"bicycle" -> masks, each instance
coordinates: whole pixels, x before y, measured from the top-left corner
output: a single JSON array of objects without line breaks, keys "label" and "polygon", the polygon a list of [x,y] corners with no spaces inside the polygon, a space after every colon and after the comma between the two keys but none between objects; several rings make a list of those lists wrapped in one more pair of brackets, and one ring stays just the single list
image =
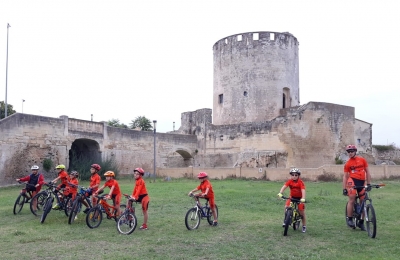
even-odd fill
[{"label": "bicycle", "polygon": [[[204,218],[207,218],[209,225],[213,225],[214,218],[212,212],[212,211],[208,204],[209,200],[207,198],[204,206],[201,206],[198,197],[197,197],[192,194],[191,193],[190,197],[193,197],[195,201],[195,206],[187,211],[185,218],[185,224],[188,230],[193,230],[198,228],[200,224],[200,220]],[[217,217],[218,215],[218,209],[217,205],[215,205],[216,211]]]},{"label": "bicycle", "polygon": [[[69,216],[70,210],[71,210],[72,202],[71,198],[65,196],[58,190],[56,185],[51,182],[43,184],[48,187],[47,189],[35,195],[35,196],[31,201],[31,210],[34,215],[38,216],[37,212],[33,212],[33,205],[32,201],[34,201],[34,199],[38,200],[38,206],[39,204],[39,200],[42,205],[43,202],[43,211],[41,215],[40,223],[44,223],[45,220],[49,212],[51,211],[54,200],[54,196],[55,197],[60,207],[54,210],[64,210],[66,216]],[[57,196],[61,193],[61,199]]]},{"label": "bicycle", "polygon": [[[27,189],[25,188],[21,190],[14,204],[14,206],[13,211],[14,215],[18,214],[22,209],[25,203],[28,203],[32,198],[32,191],[27,191]],[[33,187],[36,189],[35,185],[24,182],[18,181],[19,184],[25,184],[29,186]]]},{"label": "bicycle", "polygon": [[298,230],[300,227],[300,222],[303,217],[300,213],[298,209],[298,205],[302,202],[298,199],[282,196],[282,199],[289,200],[290,200],[290,206],[286,208],[285,213],[284,226],[284,230],[283,235],[286,237],[288,232],[289,226],[293,226],[293,230]]},{"label": "bicycle", "polygon": [[[368,196],[367,186],[353,186],[352,189],[363,188],[365,189],[365,196],[363,201],[360,205],[359,197],[357,193],[355,204],[354,202],[352,217],[354,225],[351,228],[355,229],[364,214],[364,219],[369,237],[374,238],[376,237],[377,230],[376,221],[376,217],[374,208],[372,204],[372,199]],[[385,186],[385,184],[370,184],[371,188],[379,188]],[[346,204],[345,212],[346,226],[347,224],[347,207],[348,201]]]},{"label": "bicycle", "polygon": [[72,203],[72,205],[68,220],[68,224],[72,224],[75,219],[75,218],[77,215],[81,210],[83,201],[86,201],[87,205],[89,205],[89,209],[92,208],[91,200],[90,199],[91,189],[86,189],[86,188],[82,186],[78,186],[79,188],[79,190],[75,199]]},{"label": "bicycle", "polygon": [[[108,195],[103,195],[101,196],[95,196],[98,200],[96,206],[90,209],[86,215],[86,223],[89,228],[96,228],[101,224],[103,217],[103,211],[106,215],[107,219],[114,219],[116,222],[118,217],[116,208],[107,203],[105,197]],[[120,207],[121,210],[126,208],[126,204],[121,204]]]},{"label": "bicycle", "polygon": [[131,198],[131,196],[127,194],[123,194],[127,200],[127,206],[124,211],[118,219],[117,222],[117,229],[119,233],[127,235],[131,234],[135,229],[137,225],[137,218],[135,214],[135,207],[132,205],[135,200]]}]

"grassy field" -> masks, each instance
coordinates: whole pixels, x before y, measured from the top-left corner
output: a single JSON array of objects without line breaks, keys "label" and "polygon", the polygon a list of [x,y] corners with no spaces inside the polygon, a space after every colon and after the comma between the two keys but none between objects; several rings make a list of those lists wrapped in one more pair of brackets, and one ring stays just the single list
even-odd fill
[{"label": "grassy field", "polygon": [[[307,233],[290,230],[288,236],[284,238],[282,226],[284,201],[278,200],[276,196],[284,182],[255,181],[251,180],[212,180],[216,198],[216,202],[219,207],[219,227],[210,227],[203,219],[198,230],[188,231],[185,226],[184,219],[186,212],[194,203],[186,194],[199,184],[197,180],[178,179],[166,182],[161,180],[152,183],[146,180],[151,201],[149,212],[149,229],[145,231],[137,229],[129,236],[118,234],[114,220],[104,220],[98,229],[88,229],[83,214],[78,215],[79,219],[70,226],[64,213],[59,211],[51,211],[44,224],[40,224],[39,219],[31,214],[28,207],[24,207],[19,215],[13,215],[12,207],[21,187],[0,188],[0,259],[174,259],[399,259],[400,250],[398,243],[400,235],[400,221],[397,217],[400,210],[398,193],[400,186],[399,181],[384,181],[388,185],[382,189],[374,189],[371,193],[377,216],[377,237],[373,240],[364,232],[347,228],[345,224],[344,210],[347,198],[341,195],[341,183],[306,183],[308,203],[306,207],[308,219]],[[131,193],[134,183],[133,179],[125,179],[120,181],[123,193]],[[138,228],[141,224],[143,217],[138,210]]]}]

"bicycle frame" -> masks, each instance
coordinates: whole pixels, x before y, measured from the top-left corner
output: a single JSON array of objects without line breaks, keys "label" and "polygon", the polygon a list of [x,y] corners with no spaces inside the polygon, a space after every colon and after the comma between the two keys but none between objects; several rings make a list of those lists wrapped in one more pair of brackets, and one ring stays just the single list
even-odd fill
[{"label": "bicycle frame", "polygon": [[[285,211],[285,216],[284,225],[285,223],[284,230],[284,236],[286,236],[287,235],[288,227],[292,226],[294,230],[295,230],[299,229],[300,223],[300,221],[303,217],[300,213],[298,206],[302,202],[298,199],[286,197],[282,196],[282,199],[289,200],[290,200],[289,208],[288,206]],[[287,215],[287,212],[291,212],[290,216]]]},{"label": "bicycle frame", "polygon": [[[201,217],[204,218],[210,217],[211,214],[212,216],[211,210],[207,210],[211,208],[208,206],[209,200],[207,199],[205,199],[206,201],[204,206],[201,206],[199,201],[199,197],[194,197],[195,201],[196,201],[196,205],[193,207],[196,208],[196,212],[197,214],[200,210]],[[210,214],[207,214],[207,212],[210,212]]]}]

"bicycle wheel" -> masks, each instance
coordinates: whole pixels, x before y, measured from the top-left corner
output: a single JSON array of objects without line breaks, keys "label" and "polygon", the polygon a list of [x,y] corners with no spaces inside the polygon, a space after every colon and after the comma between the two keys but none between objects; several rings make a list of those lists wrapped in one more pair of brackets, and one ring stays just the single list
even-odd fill
[{"label": "bicycle wheel", "polygon": [[285,224],[284,228],[284,232],[283,235],[286,236],[287,236],[288,229],[292,222],[292,215],[293,213],[291,208],[289,208],[286,210],[284,224]]},{"label": "bicycle wheel", "polygon": [[43,213],[43,209],[46,201],[47,195],[47,193],[43,191],[43,192],[38,193],[31,199],[30,204],[30,209],[33,215],[37,216],[41,216]]},{"label": "bicycle wheel", "polygon": [[14,214],[18,214],[22,209],[25,202],[25,198],[21,193],[17,198],[14,204],[13,212]]},{"label": "bicycle wheel", "polygon": [[374,209],[372,205],[373,204],[370,204],[366,205],[366,211],[365,220],[367,228],[368,236],[372,238],[375,238],[376,236],[376,228],[377,230],[376,221],[376,217]]},{"label": "bicycle wheel", "polygon": [[96,228],[101,224],[103,217],[101,209],[98,207],[93,207],[95,208],[91,208],[86,215],[86,223],[89,228]]},{"label": "bicycle wheel", "polygon": [[80,197],[77,197],[73,203],[69,216],[68,220],[68,224],[72,224],[79,211],[81,206],[81,202]]},{"label": "bicycle wheel", "polygon": [[200,211],[195,207],[190,209],[189,209],[185,217],[185,224],[188,230],[193,230],[198,228],[201,220]]},{"label": "bicycle wheel", "polygon": [[[123,212],[120,214],[124,214],[122,213],[124,212],[126,208],[126,204],[120,204],[120,212]],[[120,216],[117,216],[116,211],[115,209],[113,213],[114,216],[115,217],[113,217],[116,222],[117,222],[117,221]]]},{"label": "bicycle wheel", "polygon": [[300,226],[300,221],[301,217],[300,217],[299,213],[295,213],[293,225],[291,226],[293,226],[293,230],[298,230]]},{"label": "bicycle wheel", "polygon": [[137,225],[137,219],[135,215],[129,212],[125,212],[118,218],[117,223],[117,229],[119,233],[127,235],[131,234],[135,229]]},{"label": "bicycle wheel", "polygon": [[71,200],[73,199],[68,197],[64,199],[64,211],[66,216],[69,217],[70,213],[71,213],[72,207],[74,200]]},{"label": "bicycle wheel", "polygon": [[[209,224],[209,225],[213,225],[214,218],[212,212],[211,208],[208,208],[207,211],[207,220]],[[218,208],[216,204],[215,206],[216,210],[217,218],[218,220]]]},{"label": "bicycle wheel", "polygon": [[46,200],[45,205],[43,208],[43,212],[41,216],[40,223],[44,223],[45,220],[49,212],[51,211],[52,207],[53,200],[52,197],[48,197]]}]

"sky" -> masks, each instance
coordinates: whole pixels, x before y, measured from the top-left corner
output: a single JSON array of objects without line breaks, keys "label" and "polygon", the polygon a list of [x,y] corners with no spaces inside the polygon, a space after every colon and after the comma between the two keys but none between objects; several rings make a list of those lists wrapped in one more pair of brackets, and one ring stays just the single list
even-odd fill
[{"label": "sky", "polygon": [[0,0],[0,101],[4,101],[7,85],[7,103],[12,105],[17,112],[53,117],[65,115],[71,118],[91,120],[98,122],[116,119],[127,125],[138,116],[145,116],[152,121],[157,120],[157,132],[167,132],[180,127],[181,113],[213,107],[213,45],[221,39],[234,34],[262,31],[289,32],[299,40],[300,104],[312,101],[325,102],[355,107],[355,117],[372,124],[372,144],[394,144],[400,147],[400,65],[400,1],[393,0],[379,1],[332,1],[310,0],[294,1],[248,0],[205,0],[199,1],[181,0],[115,1],[67,0]]}]

